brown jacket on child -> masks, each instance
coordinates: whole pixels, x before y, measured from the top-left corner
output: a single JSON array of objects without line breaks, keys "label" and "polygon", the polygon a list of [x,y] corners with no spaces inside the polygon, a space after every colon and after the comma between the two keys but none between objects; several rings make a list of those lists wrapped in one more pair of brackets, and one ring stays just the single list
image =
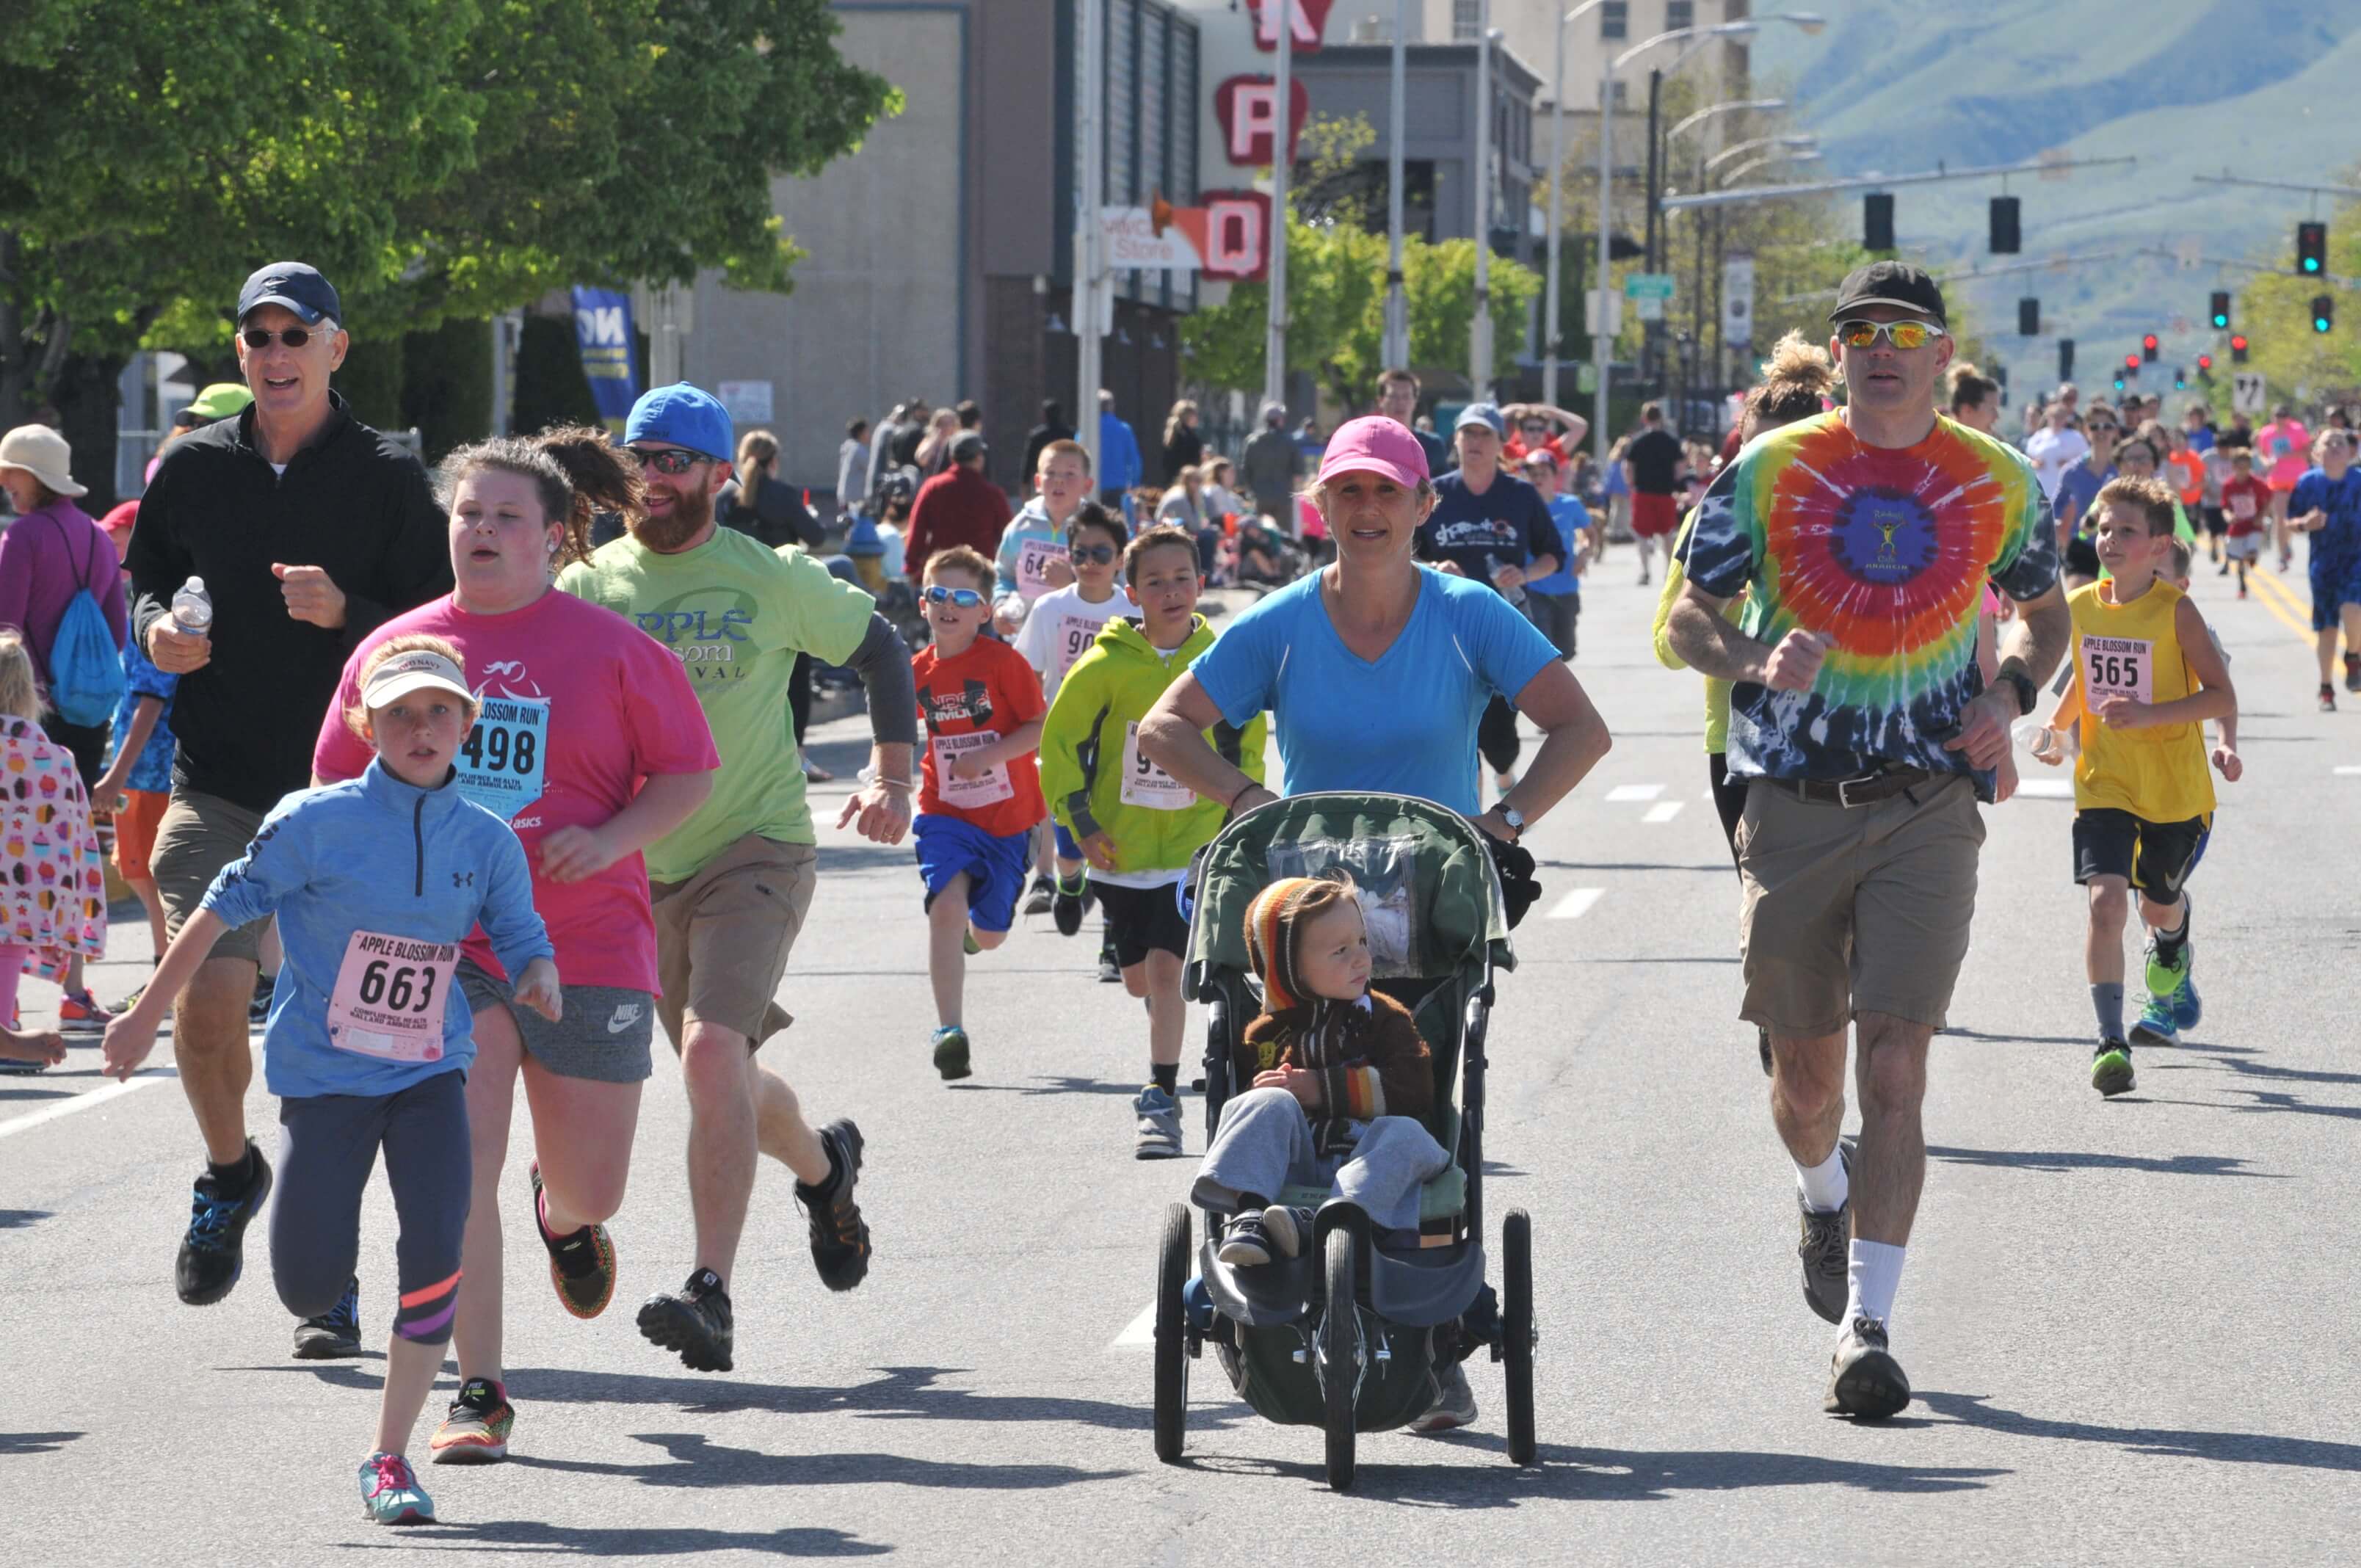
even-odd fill
[{"label": "brown jacket on child", "polygon": [[1257,1016],[1246,1027],[1234,1055],[1237,1091],[1243,1092],[1259,1073],[1281,1066],[1309,1069],[1321,1075],[1318,1104],[1306,1108],[1316,1145],[1325,1153],[1350,1146],[1355,1137],[1348,1124],[1390,1113],[1422,1120],[1434,1106],[1432,1058],[1409,1010],[1389,996],[1372,991],[1366,1010],[1356,1003],[1320,1000]]}]

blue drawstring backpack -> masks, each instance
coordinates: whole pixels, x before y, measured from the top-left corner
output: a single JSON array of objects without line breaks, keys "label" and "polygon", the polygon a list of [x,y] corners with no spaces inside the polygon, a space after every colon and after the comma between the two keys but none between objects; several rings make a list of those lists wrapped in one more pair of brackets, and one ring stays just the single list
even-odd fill
[{"label": "blue drawstring backpack", "polygon": [[[91,563],[87,561],[77,589],[62,616],[50,653],[49,701],[54,709],[70,723],[88,728],[110,723],[126,686],[120,652],[111,630],[90,589]],[[63,523],[53,516],[49,519],[64,535]]]}]

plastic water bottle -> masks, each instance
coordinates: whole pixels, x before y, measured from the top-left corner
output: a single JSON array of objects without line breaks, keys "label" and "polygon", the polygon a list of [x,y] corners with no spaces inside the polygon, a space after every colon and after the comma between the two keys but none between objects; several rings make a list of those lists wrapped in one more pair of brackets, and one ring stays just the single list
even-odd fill
[{"label": "plastic water bottle", "polygon": [[214,620],[214,608],[203,579],[192,574],[174,595],[171,604],[173,620],[181,630],[194,635],[207,635]]},{"label": "plastic water bottle", "polygon": [[[1500,564],[1496,556],[1487,553],[1485,560],[1488,578],[1498,589],[1498,576],[1501,568]],[[1521,606],[1525,601],[1526,596],[1522,587],[1499,590],[1510,604]]]}]

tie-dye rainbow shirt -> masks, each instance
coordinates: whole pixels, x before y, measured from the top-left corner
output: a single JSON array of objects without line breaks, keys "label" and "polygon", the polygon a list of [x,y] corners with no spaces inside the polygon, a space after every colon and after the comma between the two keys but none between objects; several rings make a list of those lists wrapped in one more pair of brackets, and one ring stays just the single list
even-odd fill
[{"label": "tie-dye rainbow shirt", "polygon": [[[2056,540],[2034,466],[2018,451],[1943,417],[1917,445],[1897,449],[1870,447],[1855,438],[1839,410],[1765,433],[1720,473],[1700,504],[1686,562],[1688,580],[1717,598],[1747,598],[1741,630],[1769,644],[1798,627],[1833,636],[1834,644],[1810,692],[1778,692],[1747,682],[1733,686],[1727,765],[1731,774],[1822,779],[1852,777],[1890,765],[1971,773],[1962,754],[1942,744],[1957,735],[1962,709],[1983,687],[1975,654],[1979,609],[1987,579],[2018,600],[2038,597],[2056,583]],[[1975,774],[1979,795],[1991,798],[1990,772]]]}]

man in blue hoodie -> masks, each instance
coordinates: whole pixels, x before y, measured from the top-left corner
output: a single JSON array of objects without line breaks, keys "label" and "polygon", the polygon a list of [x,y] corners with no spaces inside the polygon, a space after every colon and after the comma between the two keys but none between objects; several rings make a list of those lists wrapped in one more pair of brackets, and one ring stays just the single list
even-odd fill
[{"label": "man in blue hoodie", "polygon": [[1133,522],[1131,491],[1142,482],[1145,464],[1133,429],[1115,411],[1115,400],[1113,392],[1104,389],[1099,392],[1101,430],[1098,463],[1104,504],[1121,507],[1127,523]]}]

